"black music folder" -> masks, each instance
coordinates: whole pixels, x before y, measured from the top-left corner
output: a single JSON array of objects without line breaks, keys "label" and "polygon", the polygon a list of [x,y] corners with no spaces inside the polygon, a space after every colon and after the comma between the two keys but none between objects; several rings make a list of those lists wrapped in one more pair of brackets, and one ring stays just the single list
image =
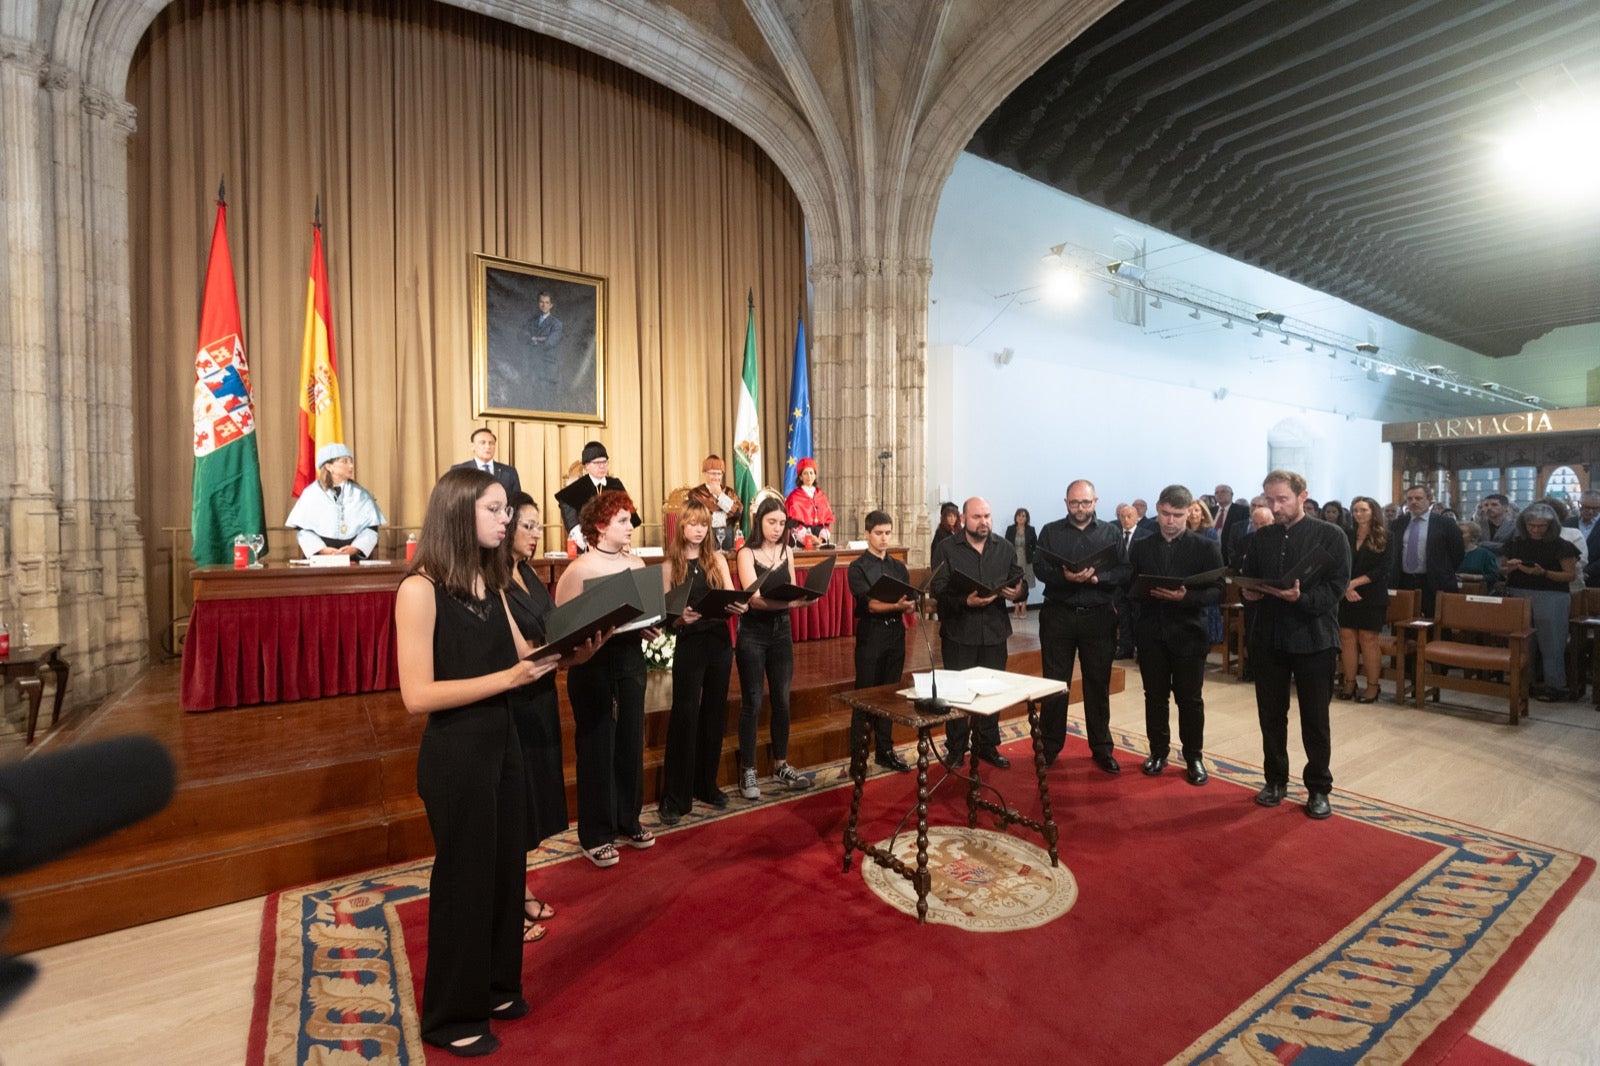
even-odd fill
[{"label": "black music folder", "polygon": [[1062,567],[1069,572],[1078,573],[1091,568],[1098,570],[1116,566],[1119,560],[1119,543],[1112,543],[1081,560],[1068,560],[1042,547],[1036,547],[1034,558],[1036,567],[1041,561],[1048,565]]},{"label": "black music folder", "polygon": [[568,654],[597,634],[624,625],[645,616],[645,608],[634,573],[652,573],[657,596],[661,596],[659,575],[647,570],[629,570],[586,581],[579,595],[551,610],[546,621],[546,642],[527,657],[535,659]]},{"label": "black music folder", "polygon": [[1305,585],[1314,581],[1334,564],[1333,557],[1324,549],[1318,548],[1277,578],[1258,578],[1232,574],[1228,579],[1242,589],[1252,589],[1266,587],[1289,589],[1298,581]]},{"label": "black music folder", "polygon": [[820,598],[826,593],[837,559],[836,557],[826,557],[810,569],[803,584],[798,585],[783,583],[770,588],[763,588],[761,594],[766,600],[787,602],[807,598]]},{"label": "black music folder", "polygon": [[1151,590],[1155,588],[1177,589],[1210,585],[1222,580],[1227,574],[1226,566],[1184,577],[1142,574],[1132,583],[1130,595],[1151,598]]}]

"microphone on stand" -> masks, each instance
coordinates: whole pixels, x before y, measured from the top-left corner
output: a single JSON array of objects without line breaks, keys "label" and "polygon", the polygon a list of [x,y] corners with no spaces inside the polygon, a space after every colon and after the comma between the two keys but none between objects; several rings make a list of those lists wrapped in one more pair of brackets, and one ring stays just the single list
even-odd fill
[{"label": "microphone on stand", "polygon": [[[942,714],[949,710],[951,704],[938,698],[937,691],[937,671],[934,659],[930,635],[927,626],[922,626],[925,645],[928,655],[930,679],[930,696],[925,698],[914,699],[913,706],[921,714]],[[947,564],[941,561],[930,574],[921,591],[921,595],[925,595],[939,571]]]}]

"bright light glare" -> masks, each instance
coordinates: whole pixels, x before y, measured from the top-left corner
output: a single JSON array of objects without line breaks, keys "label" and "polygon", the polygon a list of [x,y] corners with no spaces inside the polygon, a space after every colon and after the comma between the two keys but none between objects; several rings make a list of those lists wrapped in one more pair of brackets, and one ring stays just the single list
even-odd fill
[{"label": "bright light glare", "polygon": [[1043,282],[1043,291],[1046,298],[1051,303],[1061,305],[1073,303],[1078,299],[1081,289],[1079,278],[1076,272],[1062,264],[1047,268]]},{"label": "bright light glare", "polygon": [[1521,184],[1525,193],[1531,197],[1567,201],[1579,199],[1600,201],[1600,182],[1596,181],[1595,172],[1600,166],[1600,105],[1585,101],[1542,108],[1527,124],[1503,137],[1498,141],[1498,159],[1503,172]]}]

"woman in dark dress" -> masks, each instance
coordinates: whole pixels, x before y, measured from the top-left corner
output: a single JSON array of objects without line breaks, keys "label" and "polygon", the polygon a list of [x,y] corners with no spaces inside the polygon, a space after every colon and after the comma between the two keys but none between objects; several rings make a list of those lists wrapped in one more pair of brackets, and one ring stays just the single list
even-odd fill
[{"label": "woman in dark dress", "polygon": [[[658,819],[665,825],[677,824],[696,798],[718,810],[727,807],[728,800],[718,784],[733,652],[728,622],[723,617],[704,618],[688,607],[675,625],[676,641],[672,667],[673,697],[663,760],[663,790],[658,806]],[[666,550],[662,576],[666,590],[689,583],[691,604],[708,590],[732,588],[727,560],[717,551],[712,536],[713,512],[693,496],[680,508],[673,537]],[[746,605],[735,604],[732,611],[742,614]]]},{"label": "woman in dark dress", "polygon": [[1576,577],[1579,549],[1561,536],[1558,515],[1549,505],[1541,502],[1528,506],[1518,515],[1513,536],[1503,544],[1500,571],[1505,575],[1507,595],[1530,600],[1537,663],[1542,665],[1543,682],[1533,690],[1536,698],[1545,702],[1568,700],[1565,657],[1571,599],[1570,584]]},{"label": "woman in dark dress", "polygon": [[[1378,636],[1387,618],[1389,561],[1387,531],[1381,506],[1371,497],[1359,496],[1352,501],[1351,514],[1355,528],[1348,533],[1351,541],[1351,579],[1339,604],[1342,687],[1338,694],[1340,699],[1354,699],[1362,704],[1375,702],[1380,692],[1381,659]],[[1356,696],[1357,650],[1367,679],[1362,695]]]},{"label": "woman in dark dress", "polygon": [[[646,670],[641,641],[655,638],[659,630],[648,628],[613,633],[587,663],[568,670],[567,690],[574,721],[579,840],[585,857],[598,868],[612,867],[621,860],[615,841],[640,850],[654,846],[656,836],[642,826],[644,713]],[[633,503],[627,493],[608,489],[589,499],[579,512],[579,523],[590,550],[568,565],[557,584],[555,599],[558,606],[578,597],[586,580],[644,567],[644,561],[628,552],[633,531]]]},{"label": "woman in dark dress", "polygon": [[423,1041],[460,1057],[491,1054],[500,1043],[490,1030],[490,1019],[512,1020],[528,1013],[521,986],[526,794],[520,743],[511,714],[509,693],[550,675],[559,665],[554,657],[534,661],[524,658],[532,649],[513,625],[504,592],[508,581],[503,543],[509,519],[505,490],[491,475],[478,469],[450,470],[433,489],[414,561],[397,594],[395,613],[401,694],[408,711],[429,716],[419,749],[417,783],[437,850],[430,878],[427,962],[420,1022]]},{"label": "woman in dark dress", "polygon": [[936,550],[941,542],[956,533],[961,527],[961,509],[953,502],[947,501],[941,503],[938,521],[933,535],[931,551]]},{"label": "woman in dark dress", "polygon": [[[510,694],[512,715],[521,744],[528,801],[525,851],[535,851],[544,840],[567,830],[568,820],[556,676],[548,675]],[[511,496],[510,509],[514,517],[505,545],[508,556],[510,582],[505,590],[513,621],[531,646],[545,643],[545,620],[555,601],[530,564],[537,555],[542,532],[540,510],[528,494],[519,492]],[[555,916],[555,909],[526,890],[524,905],[524,941],[533,942],[544,938],[545,928],[540,923]]]}]

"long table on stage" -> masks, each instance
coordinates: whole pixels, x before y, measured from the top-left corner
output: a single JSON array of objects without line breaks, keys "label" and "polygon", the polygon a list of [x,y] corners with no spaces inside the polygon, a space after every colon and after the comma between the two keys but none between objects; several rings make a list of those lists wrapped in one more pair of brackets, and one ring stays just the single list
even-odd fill
[{"label": "long table on stage", "polygon": [[[1052,866],[1059,866],[1058,844],[1059,832],[1053,817],[1039,726],[1039,700],[1058,693],[1065,699],[1070,687],[1066,682],[977,667],[960,672],[960,676],[989,682],[988,687],[1000,690],[942,710],[923,711],[895,684],[838,693],[832,698],[861,712],[851,729],[851,774],[853,786],[850,814],[843,836],[843,872],[849,872],[855,850],[909,880],[916,890],[918,922],[925,924],[932,878],[927,868],[928,820],[928,770],[936,748],[931,729],[937,725],[965,716],[995,715],[1026,700],[1038,789],[1042,806],[1042,822],[1030,819],[1004,804],[982,799],[977,745],[971,745],[967,795],[968,826],[975,829],[980,808],[998,816],[1003,827],[1016,823],[1037,831],[1044,839]],[[917,784],[917,847],[915,867],[907,864],[887,848],[866,842],[856,833],[866,779],[870,730],[872,717],[883,718],[918,730]]]},{"label": "long table on stage", "polygon": [[[395,596],[407,566],[398,562],[325,568],[272,564],[242,571],[228,566],[198,567],[193,574],[193,607],[183,648],[180,706],[192,711],[319,698],[398,688],[393,616]],[[825,556],[839,559],[827,592],[816,604],[790,612],[795,641],[826,639],[855,633],[854,600],[848,589],[847,567],[860,551],[796,551],[795,558],[800,575]],[[534,569],[552,589],[570,561],[564,557],[534,559]],[[906,549],[897,547],[890,552],[904,562]],[[648,564],[660,564],[660,557],[645,557]]]}]

